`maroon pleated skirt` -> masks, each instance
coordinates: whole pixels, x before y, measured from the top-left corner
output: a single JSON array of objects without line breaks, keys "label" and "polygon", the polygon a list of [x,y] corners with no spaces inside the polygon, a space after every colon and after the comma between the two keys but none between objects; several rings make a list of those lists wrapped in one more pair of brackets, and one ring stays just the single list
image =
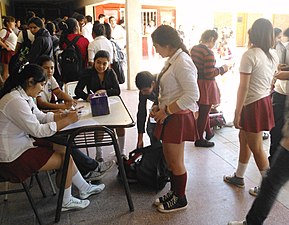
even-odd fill
[{"label": "maroon pleated skirt", "polygon": [[24,181],[36,172],[40,170],[47,162],[53,154],[54,152],[51,147],[52,146],[47,147],[39,146],[37,147],[28,149],[14,161],[7,163],[0,163],[0,168],[1,168],[0,172],[1,176],[7,179],[11,182],[22,182]]},{"label": "maroon pleated skirt", "polygon": [[220,91],[216,81],[214,80],[210,80],[198,79],[198,85],[200,93],[200,98],[198,102],[199,104],[208,105],[212,105],[219,104],[220,102]]},{"label": "maroon pleated skirt", "polygon": [[7,51],[6,49],[2,49],[1,52],[1,63],[5,64],[9,64],[11,57],[16,53],[13,51]]},{"label": "maroon pleated skirt", "polygon": [[243,107],[241,114],[240,126],[241,125],[243,130],[249,132],[258,133],[262,131],[270,131],[275,125],[274,121],[274,117],[271,99],[270,95],[257,101]]},{"label": "maroon pleated skirt", "polygon": [[[172,114],[165,125],[158,123],[157,123],[154,134],[157,139],[162,140],[163,143],[170,143],[179,144],[185,141],[194,141],[199,139],[199,135],[198,134],[196,121],[193,114],[190,110],[182,111],[183,112],[176,114]],[[161,138],[162,130],[164,128],[162,137]]]}]

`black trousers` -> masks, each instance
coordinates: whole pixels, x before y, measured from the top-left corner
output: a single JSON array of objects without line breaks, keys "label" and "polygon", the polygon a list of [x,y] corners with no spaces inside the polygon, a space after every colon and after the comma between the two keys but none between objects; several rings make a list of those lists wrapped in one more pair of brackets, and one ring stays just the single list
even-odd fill
[{"label": "black trousers", "polygon": [[289,179],[289,150],[288,150],[281,146],[279,146],[277,151],[272,161],[272,166],[268,172],[267,177],[263,178],[260,191],[246,217],[247,225],[262,225],[265,220],[270,212],[271,209],[276,199],[279,192],[282,187]]},{"label": "black trousers", "polygon": [[286,103],[286,95],[283,95],[273,91],[272,95],[272,99],[273,111],[274,115],[275,127],[272,128],[270,132],[270,148],[269,152],[270,154],[269,158],[270,166],[271,164],[272,159],[276,152],[280,142],[283,136],[282,131],[282,130],[284,123],[284,115]]}]

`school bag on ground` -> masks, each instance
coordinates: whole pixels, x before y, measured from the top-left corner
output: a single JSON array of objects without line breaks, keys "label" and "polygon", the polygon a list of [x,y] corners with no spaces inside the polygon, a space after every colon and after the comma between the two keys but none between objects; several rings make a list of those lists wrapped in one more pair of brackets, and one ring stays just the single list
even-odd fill
[{"label": "school bag on ground", "polygon": [[81,52],[80,51],[76,44],[80,37],[81,36],[76,36],[71,42],[67,39],[65,39],[66,47],[58,56],[58,60],[61,74],[61,80],[65,83],[71,82],[74,81],[78,81],[83,67]]},{"label": "school bag on ground", "polygon": [[23,30],[22,33],[23,37],[23,41],[20,45],[18,52],[12,56],[9,62],[9,74],[13,74],[14,72],[18,72],[21,67],[28,62],[26,58],[31,48],[32,44],[28,36],[27,30]]},{"label": "school bag on ground", "polygon": [[127,178],[129,183],[138,183],[146,187],[154,189],[156,192],[162,190],[165,186],[169,180],[169,172],[163,153],[162,146],[163,145],[159,142],[152,145],[142,148],[136,149],[130,153],[128,159],[123,158],[123,162]]},{"label": "school bag on ground", "polygon": [[117,76],[119,84],[123,84],[125,81],[125,74],[124,69],[126,65],[126,57],[125,55],[119,46],[115,41],[111,40],[111,41],[113,48],[113,62],[111,65],[111,67],[115,72]]},{"label": "school bag on ground", "polygon": [[223,112],[219,111],[221,112],[216,111],[218,112],[210,112],[209,117],[210,123],[210,127],[213,128],[217,129],[220,128],[224,127],[226,125],[226,121],[224,117]]}]

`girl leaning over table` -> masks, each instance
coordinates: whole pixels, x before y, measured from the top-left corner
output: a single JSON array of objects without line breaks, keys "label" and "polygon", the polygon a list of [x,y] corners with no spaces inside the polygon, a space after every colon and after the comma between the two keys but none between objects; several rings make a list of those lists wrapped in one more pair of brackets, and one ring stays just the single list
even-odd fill
[{"label": "girl leaning over table", "polygon": [[[78,121],[77,111],[72,111],[68,114],[56,113],[44,113],[39,110],[33,100],[43,88],[45,84],[45,78],[44,71],[40,66],[33,64],[27,64],[21,71],[9,76],[5,83],[3,88],[0,93],[0,124],[1,128],[0,135],[0,172],[1,176],[8,179],[12,182],[22,182],[38,171],[57,170],[61,169],[63,165],[64,157],[63,153],[54,151],[49,142],[41,141],[35,141],[34,138],[42,138],[52,136],[58,131],[70,124]],[[96,185],[89,184],[83,179],[71,158],[69,164],[68,171],[63,200],[62,211],[81,209],[85,208],[89,205],[90,201],[86,200],[90,195],[99,193],[105,188],[104,184]],[[79,189],[79,198],[76,198],[71,195],[71,185],[73,184]],[[56,176],[56,184],[60,183],[61,174],[59,170]]]},{"label": "girl leaning over table", "polygon": [[[120,96],[120,89],[116,74],[113,70],[109,68],[110,62],[110,53],[104,50],[100,50],[95,54],[93,67],[85,70],[78,83],[75,89],[75,95],[79,98],[85,99],[86,101],[90,101],[89,97],[92,92],[98,94],[102,94],[100,93],[106,92],[108,96]],[[116,130],[118,138],[119,147],[121,152],[121,155],[125,155],[124,149],[125,137],[125,128],[117,128]],[[101,148],[99,146],[97,153],[96,159],[103,162],[103,156]],[[85,87],[87,91],[84,91]]]},{"label": "girl leaning over table", "polygon": [[175,29],[167,25],[160,25],[152,34],[153,45],[160,56],[168,59],[162,71],[158,76],[157,80],[159,84],[159,92],[158,103],[153,106],[150,116],[154,118],[157,122],[155,132],[155,136],[162,141],[163,147],[163,151],[168,167],[171,171],[171,188],[169,192],[163,196],[155,200],[154,204],[157,205],[160,212],[173,212],[187,208],[187,201],[185,193],[187,178],[187,174],[184,162],[184,141],[194,141],[199,138],[197,130],[196,119],[198,108],[197,102],[199,98],[199,91],[197,83],[197,70],[192,60],[189,55],[189,53]]}]

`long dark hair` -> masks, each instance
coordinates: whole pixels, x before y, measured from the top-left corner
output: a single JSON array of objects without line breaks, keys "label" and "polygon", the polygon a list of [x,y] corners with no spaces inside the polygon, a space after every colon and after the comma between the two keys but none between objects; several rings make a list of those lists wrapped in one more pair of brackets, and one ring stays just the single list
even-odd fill
[{"label": "long dark hair", "polygon": [[68,34],[72,34],[75,33],[76,29],[77,29],[78,21],[74,18],[69,18],[65,21],[63,21],[59,23],[59,29],[62,30],[62,33],[60,37],[59,43],[60,47],[64,42],[64,41],[67,37]]},{"label": "long dark hair", "polygon": [[261,48],[267,56],[271,59],[273,59],[269,51],[271,47],[272,49],[273,47],[275,42],[273,25],[272,24],[269,20],[264,18],[260,18],[255,21],[252,26],[249,30],[248,32],[249,36],[249,42],[255,47]]},{"label": "long dark hair", "polygon": [[32,23],[34,23],[36,26],[40,28],[44,28],[44,24],[41,18],[37,17],[32,17],[28,22],[28,26]]},{"label": "long dark hair", "polygon": [[189,52],[183,42],[178,33],[175,29],[168,25],[160,25],[151,35],[153,41],[163,47],[167,46],[167,45],[173,48],[180,48],[189,55]]},{"label": "long dark hair", "polygon": [[0,92],[0,99],[5,95],[18,86],[20,86],[25,90],[27,89],[28,85],[28,79],[32,77],[33,79],[33,86],[37,83],[45,81],[45,75],[44,70],[41,66],[34,64],[29,64],[24,66],[24,67],[20,69],[22,71],[18,72],[18,71],[10,75],[6,81],[5,82],[3,87]]}]

